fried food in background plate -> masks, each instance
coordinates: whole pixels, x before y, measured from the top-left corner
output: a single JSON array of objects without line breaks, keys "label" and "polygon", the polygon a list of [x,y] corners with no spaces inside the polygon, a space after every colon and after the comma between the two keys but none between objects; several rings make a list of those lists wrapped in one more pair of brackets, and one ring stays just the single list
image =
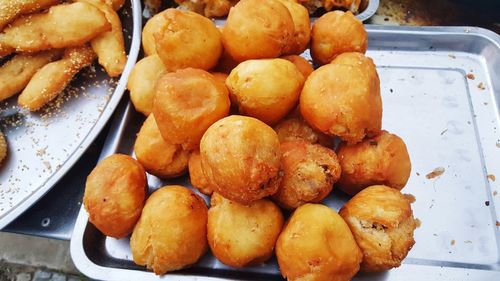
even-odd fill
[{"label": "fried food in background plate", "polygon": [[153,193],[148,199],[145,205],[140,218],[131,236],[130,245],[134,262],[139,265],[144,265],[153,270],[155,274],[159,275],[184,268],[197,262],[200,257],[208,250],[207,239],[207,207],[203,199],[187,188],[175,185],[162,187]]},{"label": "fried food in background plate", "polygon": [[296,55],[289,55],[285,56],[280,57],[291,62],[292,62],[303,75],[306,80],[308,77],[314,70],[313,66],[304,58],[300,56]]},{"label": "fried food in background plate", "polygon": [[225,49],[231,57],[240,62],[251,59],[268,58],[275,58],[283,55],[287,47],[294,35],[294,23],[289,11],[283,4],[276,0],[242,0],[231,9],[222,32],[222,39]]},{"label": "fried food in background plate", "polygon": [[134,150],[137,160],[145,169],[149,173],[161,178],[171,178],[179,176],[186,172],[190,153],[182,148],[182,146],[177,144],[172,144],[163,139],[158,128],[153,114],[150,114],[143,124],[137,136],[134,146]]},{"label": "fried food in background plate", "polygon": [[128,80],[127,85],[132,103],[137,111],[147,116],[152,113],[156,82],[166,70],[161,59],[155,54],[145,57],[137,62],[130,73]]},{"label": "fried food in background plate", "polygon": [[153,33],[157,53],[164,63],[165,66],[168,71],[173,71],[189,67],[208,70],[214,67],[218,61],[222,51],[221,34],[212,21],[198,14],[192,12],[179,10],[171,8],[161,13],[165,20],[160,23],[160,29]]},{"label": "fried food in background plate", "polygon": [[279,189],[272,197],[281,207],[291,210],[307,203],[318,203],[328,196],[333,188],[333,184],[340,178],[341,170],[337,157],[334,151],[320,145],[300,140],[281,143],[283,177]]},{"label": "fried food in background plate", "polygon": [[288,9],[292,18],[294,25],[294,31],[293,35],[290,39],[290,41],[285,48],[284,54],[294,54],[298,55],[305,51],[309,45],[310,37],[310,31],[311,31],[309,14],[307,9],[293,0],[277,0],[282,4]]},{"label": "fried food in background plate", "polygon": [[[125,2],[125,0],[104,0],[106,4],[110,5],[115,11],[117,11],[122,7]],[[101,1],[103,0],[98,0]]]},{"label": "fried food in background plate", "polygon": [[203,70],[191,68],[188,68],[165,74],[157,81],[153,107],[153,112],[163,138],[174,144],[180,144],[186,149],[192,149],[197,148],[204,133],[213,123],[228,115],[230,103],[227,88],[211,74]]},{"label": "fried food in background plate", "polygon": [[145,56],[149,56],[157,53],[156,49],[156,45],[154,35],[155,33],[160,32],[163,27],[167,22],[166,18],[163,16],[167,13],[167,9],[155,15],[148,20],[144,26],[142,32],[142,44]]},{"label": "fried food in background plate", "polygon": [[22,91],[36,72],[45,65],[61,56],[63,50],[51,50],[33,54],[18,54],[5,63],[0,68],[0,101],[8,98]]},{"label": "fried food in background plate", "polygon": [[101,231],[104,235],[117,238],[125,237],[132,232],[134,226],[139,218],[146,196],[146,191],[147,185],[145,172],[142,166],[134,159],[127,155],[119,154],[114,154],[99,162],[87,178],[83,200],[83,204],[89,215],[89,221]]},{"label": "fried food in background plate", "polygon": [[188,164],[189,174],[190,181],[193,187],[194,187],[202,193],[206,195],[210,195],[213,193],[213,189],[211,188],[207,178],[204,173],[201,162],[201,156],[199,150],[195,150],[190,155]]},{"label": "fried food in background plate", "polygon": [[355,17],[351,12],[334,11],[325,14],[315,21],[312,27],[311,36],[311,55],[314,61],[318,65],[323,65],[329,63],[339,55],[346,52],[356,52],[365,53],[368,45],[368,35],[362,22]]},{"label": "fried food in background plate", "polygon": [[320,144],[326,147],[332,147],[334,143],[331,137],[327,136],[322,133],[315,130],[310,126],[299,116],[291,116],[284,119],[277,124],[274,128],[276,132],[281,143],[288,141],[304,140],[313,144]]},{"label": "fried food in background plate", "polygon": [[111,25],[106,18],[103,12],[91,4],[78,2],[69,4],[63,4],[51,7],[47,12],[23,16],[6,27],[0,35],[0,43],[9,46],[19,52],[33,52],[55,48],[63,48],[80,46],[102,33],[111,30]]},{"label": "fried food in background plate", "polygon": [[348,194],[353,195],[365,188],[372,185],[382,184],[400,190],[405,186],[410,176],[411,170],[411,163],[407,148],[403,140],[399,136],[383,131],[380,134],[363,140],[362,142],[352,145],[341,144],[337,150],[340,163],[342,167],[342,174],[338,184],[339,188]]},{"label": "fried food in background plate", "polygon": [[181,9],[188,10],[192,11],[210,18],[211,17],[222,17],[227,15],[231,7],[239,1],[237,0],[204,0],[200,1],[192,0],[175,0]]},{"label": "fried food in background plate", "polygon": [[368,187],[357,194],[342,207],[340,214],[348,224],[356,240],[364,255],[360,270],[369,272],[386,270],[400,266],[401,262],[408,254],[415,242],[413,238],[413,234],[417,225],[413,215],[410,203],[406,197],[397,190],[384,185],[377,185]]},{"label": "fried food in background plate", "polygon": [[8,149],[8,145],[5,138],[4,134],[0,131],[0,165],[1,165],[3,161],[7,156]]},{"label": "fried food in background plate", "polygon": [[358,272],[360,263],[362,259],[362,254],[346,222],[333,210],[326,206],[318,204],[305,204],[295,210],[287,222],[277,241],[276,248],[276,254],[279,266],[283,277],[290,281],[308,280],[348,281]]},{"label": "fried food in background plate", "polygon": [[303,76],[294,64],[289,61],[282,59],[261,59],[259,60],[249,60],[241,63],[235,68],[231,72],[229,76],[226,80],[226,85],[230,93],[231,101],[237,105],[240,113],[246,115],[254,117],[270,125],[274,125],[291,111],[297,104],[304,80]]},{"label": "fried food in background plate", "polygon": [[53,99],[62,92],[80,70],[90,65],[97,56],[89,46],[84,46],[82,47],[70,48],[65,50],[62,59],[49,63],[38,70],[29,82],[26,87],[19,96],[18,101],[19,105],[31,111],[36,111]]},{"label": "fried food in background plate", "polygon": [[244,204],[249,204],[254,201],[273,194],[277,191],[281,178],[281,156],[279,140],[273,129],[264,123],[254,118],[236,115],[232,115],[216,122],[204,133],[200,146],[200,151],[203,170],[215,192],[231,200]]},{"label": "fried food in background plate", "polygon": [[253,202],[247,206],[228,200],[214,192],[211,199],[211,206],[208,212],[207,236],[209,245],[214,256],[224,264],[234,267],[241,267],[259,264],[269,259],[272,255],[276,241],[282,229],[284,219],[280,209],[272,201],[265,199],[261,199]]},{"label": "fried food in background plate", "polygon": [[25,14],[33,13],[37,11],[40,11],[49,7],[56,4],[60,4],[61,0],[0,0],[0,30],[2,30],[6,25],[14,20],[19,16]]},{"label": "fried food in background plate", "polygon": [[90,4],[96,7],[102,12],[104,13],[106,18],[111,25],[112,29],[99,35],[90,41],[91,46],[97,56],[99,64],[102,65],[110,77],[117,77],[123,72],[127,59],[124,42],[122,26],[119,16],[113,9],[112,7],[100,0],[78,0]]},{"label": "fried food in background plate", "polygon": [[304,85],[300,98],[300,110],[303,117],[308,123],[327,135],[337,136],[349,144],[354,144],[361,141],[367,135],[377,134],[381,130],[382,111],[382,105],[380,93],[380,82],[373,60],[360,53],[344,53],[336,58],[333,62],[317,69],[309,76]]}]

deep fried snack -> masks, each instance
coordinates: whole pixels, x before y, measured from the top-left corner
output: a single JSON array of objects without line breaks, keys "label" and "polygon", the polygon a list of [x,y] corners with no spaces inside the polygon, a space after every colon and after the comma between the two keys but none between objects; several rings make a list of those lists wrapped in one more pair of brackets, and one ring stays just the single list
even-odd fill
[{"label": "deep fried snack", "polygon": [[163,11],[162,16],[166,19],[161,25],[161,29],[153,34],[155,40],[157,53],[164,63],[167,70],[172,71],[185,68],[190,67],[208,70],[214,67],[217,63],[222,51],[221,34],[212,21],[198,14],[192,12],[179,10],[173,8]]},{"label": "deep fried snack", "polygon": [[0,41],[0,58],[1,58],[5,57],[11,54],[15,51],[15,49],[5,44]]},{"label": "deep fried snack", "polygon": [[249,59],[268,58],[276,58],[283,54],[294,35],[294,23],[289,11],[283,4],[276,0],[242,0],[230,10],[226,23],[222,32],[222,38],[225,50],[236,60],[241,62]]},{"label": "deep fried snack", "polygon": [[227,88],[209,73],[203,70],[191,68],[187,68],[171,73],[167,73],[160,77],[157,83],[154,99],[153,111],[160,131],[163,138],[174,144],[180,144],[186,149],[193,149],[197,147],[205,131],[215,122],[228,115],[230,103]]},{"label": "deep fried snack", "polygon": [[19,54],[15,56],[0,67],[0,101],[8,98],[22,91],[36,72],[42,67],[48,63],[58,58],[62,54],[62,50],[51,50],[34,54]]},{"label": "deep fried snack", "polygon": [[282,160],[282,166],[284,175],[277,193],[273,195],[273,199],[281,206],[286,209],[292,210],[306,203],[317,203],[323,200],[331,191],[335,182],[339,179],[341,172],[340,164],[334,151],[320,145],[311,143],[304,141],[290,141],[281,144]]},{"label": "deep fried snack", "polygon": [[136,110],[147,116],[152,112],[155,89],[156,82],[166,70],[160,58],[155,54],[144,58],[137,62],[130,73],[127,84],[127,87],[129,91],[131,100]]},{"label": "deep fried snack", "polygon": [[284,54],[294,54],[298,55],[305,51],[309,45],[311,28],[310,23],[309,13],[307,9],[302,5],[296,2],[296,0],[277,0],[281,3],[288,9],[292,18],[294,25],[294,33],[285,49]]},{"label": "deep fried snack", "polygon": [[214,17],[222,17],[228,15],[229,11],[232,6],[240,0],[204,0],[200,1],[194,0],[174,0],[181,8],[195,12],[205,16],[209,18]]},{"label": "deep fried snack", "polygon": [[134,262],[139,265],[144,265],[153,270],[155,274],[159,275],[184,268],[197,262],[200,257],[208,250],[207,239],[207,207],[203,199],[185,187],[175,185],[162,187],[153,193],[146,202],[140,218],[131,236],[130,245]]},{"label": "deep fried snack", "polygon": [[0,30],[2,30],[7,24],[11,22],[19,16],[24,14],[33,13],[47,8],[53,5],[59,4],[62,0],[0,0]]},{"label": "deep fried snack", "polygon": [[[123,5],[125,1],[126,0],[105,0],[105,3],[110,6],[116,11],[118,11]],[[103,0],[98,0],[101,1]]]},{"label": "deep fried snack", "polygon": [[280,57],[289,61],[292,62],[303,75],[305,80],[306,79],[307,79],[310,74],[314,71],[313,66],[304,58],[300,56],[296,55],[287,55],[287,56]]},{"label": "deep fried snack", "polygon": [[344,53],[331,63],[323,66],[314,71],[305,82],[300,98],[300,110],[302,115],[307,122],[327,135],[335,135],[351,144],[359,142],[367,135],[372,135],[379,132],[381,128],[382,110],[382,105],[380,93],[380,83],[373,60],[360,53]]},{"label": "deep fried snack", "polygon": [[19,96],[18,101],[19,105],[28,109],[31,111],[36,111],[53,99],[65,89],[75,75],[83,68],[90,65],[96,57],[96,56],[92,49],[88,46],[80,47],[66,49],[62,59],[47,64],[37,71],[26,87]]},{"label": "deep fried snack", "polygon": [[207,178],[204,173],[201,162],[201,156],[199,150],[196,150],[191,153],[188,164],[190,181],[193,187],[197,189],[202,193],[206,195],[210,195],[213,193],[213,189],[211,188]]},{"label": "deep fried snack", "polygon": [[254,118],[236,115],[232,115],[216,122],[204,133],[200,146],[200,151],[203,170],[214,191],[231,200],[244,204],[248,204],[254,201],[273,194],[277,191],[281,178],[280,166],[281,154],[277,134],[266,124]]},{"label": "deep fried snack", "polygon": [[266,123],[272,125],[276,123],[281,119],[296,106],[304,80],[302,75],[294,64],[289,61],[282,59],[262,59],[258,60],[250,60],[240,63],[236,68],[232,70],[226,81],[226,85],[230,91],[231,101],[238,106],[240,113],[257,118]]},{"label": "deep fried snack", "polygon": [[149,173],[161,178],[171,178],[179,176],[186,172],[190,153],[182,148],[181,145],[169,143],[163,139],[158,128],[153,114],[150,114],[142,126],[137,136],[134,147],[135,154],[138,161],[145,169]]},{"label": "deep fried snack", "polygon": [[321,65],[328,64],[337,56],[342,53],[349,52],[356,52],[365,53],[368,45],[368,36],[362,22],[355,17],[351,12],[333,11],[325,14],[318,19],[313,25],[311,35],[311,54],[313,59],[316,64]]},{"label": "deep fried snack", "polygon": [[83,204],[89,215],[89,221],[101,231],[104,235],[119,238],[124,237],[132,232],[133,228],[140,216],[141,212],[146,196],[146,189],[147,185],[145,172],[141,165],[134,159],[127,155],[118,154],[114,154],[99,162],[87,178],[83,200]]},{"label": "deep fried snack", "polygon": [[406,197],[397,190],[384,185],[377,185],[368,187],[357,194],[342,207],[340,214],[349,226],[356,240],[364,255],[360,270],[369,272],[386,270],[400,266],[401,262],[407,255],[415,243],[413,238],[413,234],[417,224],[414,218],[410,203]]},{"label": "deep fried snack", "polygon": [[341,178],[338,183],[340,189],[352,196],[368,186],[382,184],[400,190],[405,186],[410,176],[411,168],[411,164],[408,152],[404,141],[399,137],[386,131],[382,131],[381,133],[373,137],[367,138],[361,142],[353,145],[340,144],[338,151],[338,155],[342,170]]},{"label": "deep fried snack", "polygon": [[283,227],[284,219],[280,209],[272,201],[265,199],[261,199],[253,202],[247,206],[228,200],[216,193],[214,193],[211,199],[211,206],[208,212],[207,236],[209,245],[214,256],[224,264],[234,267],[241,267],[258,264],[267,261],[272,255],[276,241]]},{"label": "deep fried snack", "polygon": [[322,133],[317,131],[312,128],[299,116],[294,116],[281,120],[274,128],[281,143],[288,141],[304,140],[313,144],[320,144],[326,147],[333,147],[333,140],[331,137],[327,136]]},{"label": "deep fried snack", "polygon": [[305,204],[295,210],[285,226],[277,241],[276,248],[276,254],[282,275],[289,281],[300,280],[314,280],[345,281],[350,280],[358,272],[360,263],[362,259],[362,254],[347,225],[342,218],[333,210],[326,206],[318,204]]},{"label": "deep fried snack", "polygon": [[117,77],[123,72],[127,59],[124,42],[122,26],[119,16],[112,7],[100,0],[78,0],[80,1],[88,3],[96,7],[105,14],[106,18],[112,27],[110,31],[102,33],[90,41],[91,46],[98,58],[99,64],[103,66],[107,73],[111,77]]},{"label": "deep fried snack", "polygon": [[220,82],[225,85],[225,82],[228,77],[228,74],[221,72],[211,72],[211,73],[214,77],[214,78]]},{"label": "deep fried snack", "polygon": [[0,165],[6,157],[7,155],[8,150],[8,146],[5,138],[3,133],[0,130]]},{"label": "deep fried snack", "polygon": [[142,42],[144,53],[147,57],[154,54],[157,54],[155,41],[154,34],[161,31],[161,30],[167,22],[166,18],[164,16],[167,12],[166,10],[162,12],[155,15],[149,19],[146,23],[143,28],[142,35]]},{"label": "deep fried snack", "polygon": [[63,4],[51,7],[48,12],[24,16],[18,19],[5,28],[2,34],[0,34],[0,43],[14,48],[19,52],[32,52],[56,48],[64,48],[80,46],[102,33],[111,30],[111,25],[106,18],[103,12],[91,4],[80,2],[69,4]]}]

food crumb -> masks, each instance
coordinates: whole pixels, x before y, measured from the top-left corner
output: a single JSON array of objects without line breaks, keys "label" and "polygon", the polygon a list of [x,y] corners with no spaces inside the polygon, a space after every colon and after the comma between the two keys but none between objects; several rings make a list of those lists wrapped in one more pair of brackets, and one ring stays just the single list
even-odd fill
[{"label": "food crumb", "polygon": [[499,193],[496,191],[495,191],[493,192],[493,196],[495,196]]},{"label": "food crumb", "polygon": [[436,168],[431,172],[426,175],[426,178],[429,179],[433,179],[433,178],[441,176],[445,171],[446,170],[442,167],[438,167]]},{"label": "food crumb", "polygon": [[452,241],[451,239],[451,243],[450,241],[451,246],[454,246],[456,242],[454,239]]},{"label": "food crumb", "polygon": [[470,240],[465,240],[464,243],[472,243],[472,241]]},{"label": "food crumb", "polygon": [[445,134],[448,130],[449,129],[447,129],[443,130],[440,134],[441,136]]},{"label": "food crumb", "polygon": [[481,90],[485,90],[485,86],[484,86],[483,82],[481,82],[477,85],[477,89],[478,88]]},{"label": "food crumb", "polygon": [[417,228],[419,228],[421,225],[421,221],[419,219],[415,219],[416,227]]},{"label": "food crumb", "polygon": [[448,54],[449,57],[453,59],[456,59],[456,56],[451,54]]},{"label": "food crumb", "polygon": [[415,196],[411,194],[404,194],[404,195],[406,199],[410,204],[415,202],[416,200]]},{"label": "food crumb", "polygon": [[415,173],[417,174],[415,175],[420,176],[420,173],[418,172]]},{"label": "food crumb", "polygon": [[500,226],[500,222],[496,221],[496,226]]},{"label": "food crumb", "polygon": [[469,72],[466,76],[468,79],[472,80],[476,79],[475,78],[474,74],[470,73]]},{"label": "food crumb", "polygon": [[490,205],[490,201],[485,201],[485,205],[488,206]]},{"label": "food crumb", "polygon": [[496,180],[496,176],[493,174],[488,174],[487,176],[487,180],[488,179],[493,182]]},{"label": "food crumb", "polygon": [[390,92],[391,93],[393,93],[393,89],[391,87]]}]

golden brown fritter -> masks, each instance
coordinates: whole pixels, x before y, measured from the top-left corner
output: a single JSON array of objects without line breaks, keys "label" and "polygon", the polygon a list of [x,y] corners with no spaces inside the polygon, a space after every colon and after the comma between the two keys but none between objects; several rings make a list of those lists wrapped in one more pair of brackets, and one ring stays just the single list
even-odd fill
[{"label": "golden brown fritter", "polygon": [[203,171],[201,160],[201,156],[199,150],[195,150],[190,155],[188,164],[190,181],[193,187],[197,189],[202,193],[206,195],[210,195],[213,193],[213,189],[211,188],[208,180]]}]

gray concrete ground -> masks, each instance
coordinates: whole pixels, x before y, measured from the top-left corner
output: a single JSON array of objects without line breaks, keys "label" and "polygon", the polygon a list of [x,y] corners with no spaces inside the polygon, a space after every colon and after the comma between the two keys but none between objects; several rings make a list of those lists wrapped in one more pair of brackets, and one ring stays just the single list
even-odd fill
[{"label": "gray concrete ground", "polygon": [[45,238],[0,232],[0,281],[70,281],[85,280],[75,267],[70,257],[69,248],[69,241],[64,241]]}]

